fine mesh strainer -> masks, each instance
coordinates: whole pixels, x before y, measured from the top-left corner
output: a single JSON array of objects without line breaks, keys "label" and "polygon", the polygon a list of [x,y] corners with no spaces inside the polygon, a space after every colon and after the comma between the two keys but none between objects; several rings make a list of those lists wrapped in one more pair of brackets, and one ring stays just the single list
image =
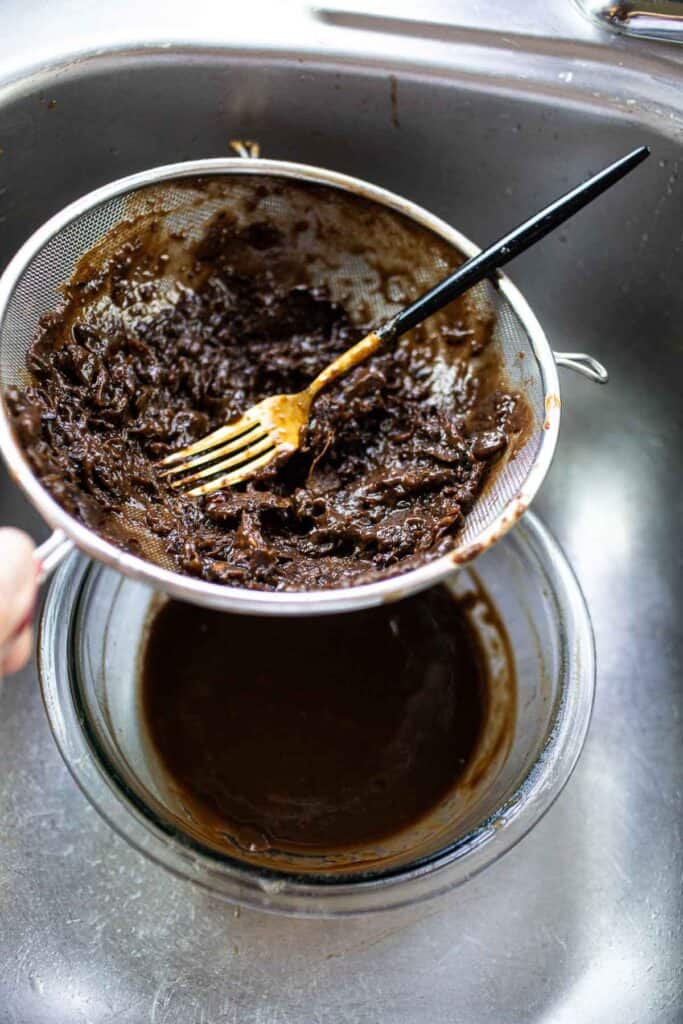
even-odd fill
[{"label": "fine mesh strainer", "polygon": [[[523,392],[533,416],[523,446],[498,466],[491,482],[477,500],[448,554],[395,577],[359,586],[302,593],[257,591],[201,581],[175,572],[158,539],[131,520],[145,558],[122,551],[74,519],[57,504],[35,476],[11,427],[4,397],[7,387],[27,385],[26,355],[42,315],[59,306],[61,285],[70,280],[87,253],[89,265],[104,261],[152,221],[180,248],[200,236],[219,210],[230,210],[241,226],[266,219],[274,223],[296,245],[297,204],[306,202],[306,189],[297,192],[296,182],[315,186],[320,242],[307,238],[311,284],[325,284],[334,300],[341,300],[355,323],[382,322],[446,275],[459,259],[473,256],[480,250],[453,228],[413,203],[361,180],[311,166],[271,160],[231,158],[201,160],[172,165],[130,176],[88,194],[53,217],[28,240],[6,269],[0,283],[0,447],[13,476],[55,532],[38,554],[47,573],[74,544],[100,561],[179,598],[225,610],[256,614],[312,614],[357,609],[400,598],[437,582],[497,541],[527,509],[549,468],[558,435],[560,404],[556,364],[571,366],[593,380],[604,381],[607,374],[597,361],[581,354],[553,353],[535,316],[517,289],[502,274],[470,291],[467,301],[493,310],[495,318],[493,341],[500,353],[511,388]],[[171,251],[169,276],[156,301],[173,301],[173,275],[180,264]],[[280,179],[292,186],[281,193],[258,185]],[[388,274],[393,284],[388,291],[377,283]]]}]

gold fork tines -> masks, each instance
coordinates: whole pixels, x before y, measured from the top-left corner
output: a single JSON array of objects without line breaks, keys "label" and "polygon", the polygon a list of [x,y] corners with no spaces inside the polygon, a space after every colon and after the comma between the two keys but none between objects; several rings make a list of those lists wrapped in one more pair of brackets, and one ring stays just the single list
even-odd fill
[{"label": "gold fork tines", "polygon": [[[217,448],[222,442],[226,442],[225,451],[228,447],[228,441],[235,448],[247,443],[246,434],[252,435],[259,425],[256,421],[243,416],[236,422],[217,429],[191,445],[179,450],[164,458],[162,464],[177,467],[165,471],[160,475],[168,476],[175,472],[182,471],[188,467],[181,465],[191,458],[194,464],[198,464],[200,460],[194,458],[204,452],[209,452],[209,457],[214,456]],[[205,461],[204,457],[201,461]]]},{"label": "gold fork tines", "polygon": [[167,478],[173,487],[195,497],[206,495],[248,479],[275,459],[296,450],[299,446],[303,429],[308,421],[311,405],[320,389],[367,357],[379,347],[383,340],[372,332],[327,367],[304,391],[294,394],[272,396],[253,406],[238,420],[214,431],[200,440],[163,459],[161,477]]},{"label": "gold fork tines", "polygon": [[[273,439],[267,434],[262,434],[252,443],[240,446],[242,439],[230,444],[211,451],[193,461],[192,467],[209,463],[205,468],[188,476],[183,476],[181,480],[173,481],[174,485],[186,485],[195,481],[216,475],[216,473],[221,472],[253,460],[257,456],[270,451],[274,446]],[[219,462],[215,460],[231,452],[235,453],[230,457]],[[172,468],[163,475],[169,476],[178,472],[177,468]],[[248,434],[250,441],[253,434]]]},{"label": "gold fork tines", "polygon": [[162,465],[169,467],[162,472],[174,488],[185,490],[190,484],[197,484],[186,491],[191,496],[198,497],[235,484],[250,477],[278,457],[298,448],[300,432],[307,419],[311,400],[306,391],[300,394],[273,396],[254,406],[240,419],[215,431],[193,444],[163,460]]}]

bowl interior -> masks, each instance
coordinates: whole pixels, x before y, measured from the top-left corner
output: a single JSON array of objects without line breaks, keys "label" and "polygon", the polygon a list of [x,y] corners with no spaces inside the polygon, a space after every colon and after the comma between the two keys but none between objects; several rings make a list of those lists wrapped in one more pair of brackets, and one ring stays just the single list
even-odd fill
[{"label": "bowl interior", "polygon": [[166,784],[145,737],[140,712],[139,659],[150,614],[163,598],[145,585],[75,555],[62,567],[52,586],[43,617],[39,653],[45,700],[55,735],[70,768],[88,796],[128,839],[173,869],[228,897],[259,902],[277,903],[282,893],[306,901],[303,891],[328,898],[334,891],[390,886],[437,873],[451,865],[451,878],[441,878],[440,885],[457,883],[499,855],[537,820],[563,785],[579,753],[590,715],[594,671],[590,625],[579,590],[554,542],[536,520],[529,518],[477,561],[477,571],[462,569],[448,583],[458,596],[485,589],[504,624],[514,659],[515,690],[510,685],[509,664],[498,633],[475,602],[474,620],[496,677],[498,704],[494,701],[493,728],[484,742],[496,743],[496,724],[516,700],[515,726],[507,749],[502,749],[483,778],[460,786],[449,800],[390,845],[346,852],[335,859],[306,859],[290,854],[278,856],[266,867],[250,865],[247,856],[231,857],[197,841],[178,801]]}]

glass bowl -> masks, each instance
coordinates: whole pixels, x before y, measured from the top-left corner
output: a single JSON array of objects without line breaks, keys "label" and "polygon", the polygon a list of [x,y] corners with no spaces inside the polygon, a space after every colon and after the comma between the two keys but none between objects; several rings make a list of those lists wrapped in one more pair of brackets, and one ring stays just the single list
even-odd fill
[{"label": "glass bowl", "polygon": [[[588,729],[594,693],[595,661],[592,629],[583,596],[560,548],[539,520],[529,513],[516,529],[478,559],[475,567],[458,570],[447,584],[457,595],[485,589],[506,628],[515,663],[517,710],[513,734],[506,754],[459,806],[441,805],[428,827],[409,846],[409,853],[394,852],[378,869],[354,870],[348,863],[317,873],[292,862],[268,869],[203,845],[186,829],[146,742],[140,713],[139,660],[150,615],[164,598],[148,587],[74,552],[55,574],[44,606],[38,638],[38,663],[43,697],[53,733],[66,764],[85,795],[119,834],[158,863],[225,899],[261,909],[299,915],[327,916],[382,910],[430,897],[461,884],[497,859],[532,828],[558,796],[576,764]],[[495,660],[496,637],[486,637],[486,622],[473,618],[488,654]]]}]

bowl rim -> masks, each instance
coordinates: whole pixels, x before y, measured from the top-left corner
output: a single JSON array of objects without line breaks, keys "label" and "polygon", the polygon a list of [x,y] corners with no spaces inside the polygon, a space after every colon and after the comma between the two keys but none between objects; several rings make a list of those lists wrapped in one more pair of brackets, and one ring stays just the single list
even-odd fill
[{"label": "bowl rim", "polygon": [[[560,638],[560,669],[563,679],[544,746],[516,788],[504,803],[465,835],[441,849],[407,865],[351,875],[308,875],[258,867],[206,848],[160,820],[129,787],[105,758],[89,731],[73,685],[75,670],[73,635],[89,573],[104,570],[75,552],[63,563],[52,581],[40,617],[37,646],[41,693],[53,736],[69,771],[87,799],[115,832],[152,860],[224,900],[258,909],[300,917],[352,915],[401,907],[457,887],[499,859],[533,828],[554,803],[574,770],[589,728],[595,689],[595,646],[591,622],[581,589],[559,545],[534,514],[529,514],[506,542],[524,545],[548,582]],[[70,607],[63,608],[66,588],[71,588]]]},{"label": "bowl rim", "polygon": [[[519,520],[533,500],[552,462],[559,434],[561,404],[556,359],[542,326],[522,294],[502,271],[496,271],[495,285],[523,324],[539,369],[545,414],[538,453],[520,488],[510,497],[493,521],[462,549],[450,551],[432,561],[388,579],[342,588],[296,592],[262,591],[208,582],[165,569],[113,545],[73,518],[51,496],[34,473],[13,429],[3,393],[0,388],[0,449],[12,477],[51,529],[64,533],[81,551],[134,579],[146,581],[174,597],[227,611],[268,615],[319,615],[369,607],[407,596],[442,580],[455,566],[467,563],[498,540]],[[299,180],[350,192],[398,212],[438,235],[470,259],[482,250],[457,229],[419,205],[380,186],[352,176],[312,165],[253,157],[201,158],[157,167],[126,176],[85,194],[52,216],[27,239],[0,275],[0,329],[17,284],[31,261],[56,234],[91,209],[122,194],[178,178],[214,175],[268,175]]]}]

